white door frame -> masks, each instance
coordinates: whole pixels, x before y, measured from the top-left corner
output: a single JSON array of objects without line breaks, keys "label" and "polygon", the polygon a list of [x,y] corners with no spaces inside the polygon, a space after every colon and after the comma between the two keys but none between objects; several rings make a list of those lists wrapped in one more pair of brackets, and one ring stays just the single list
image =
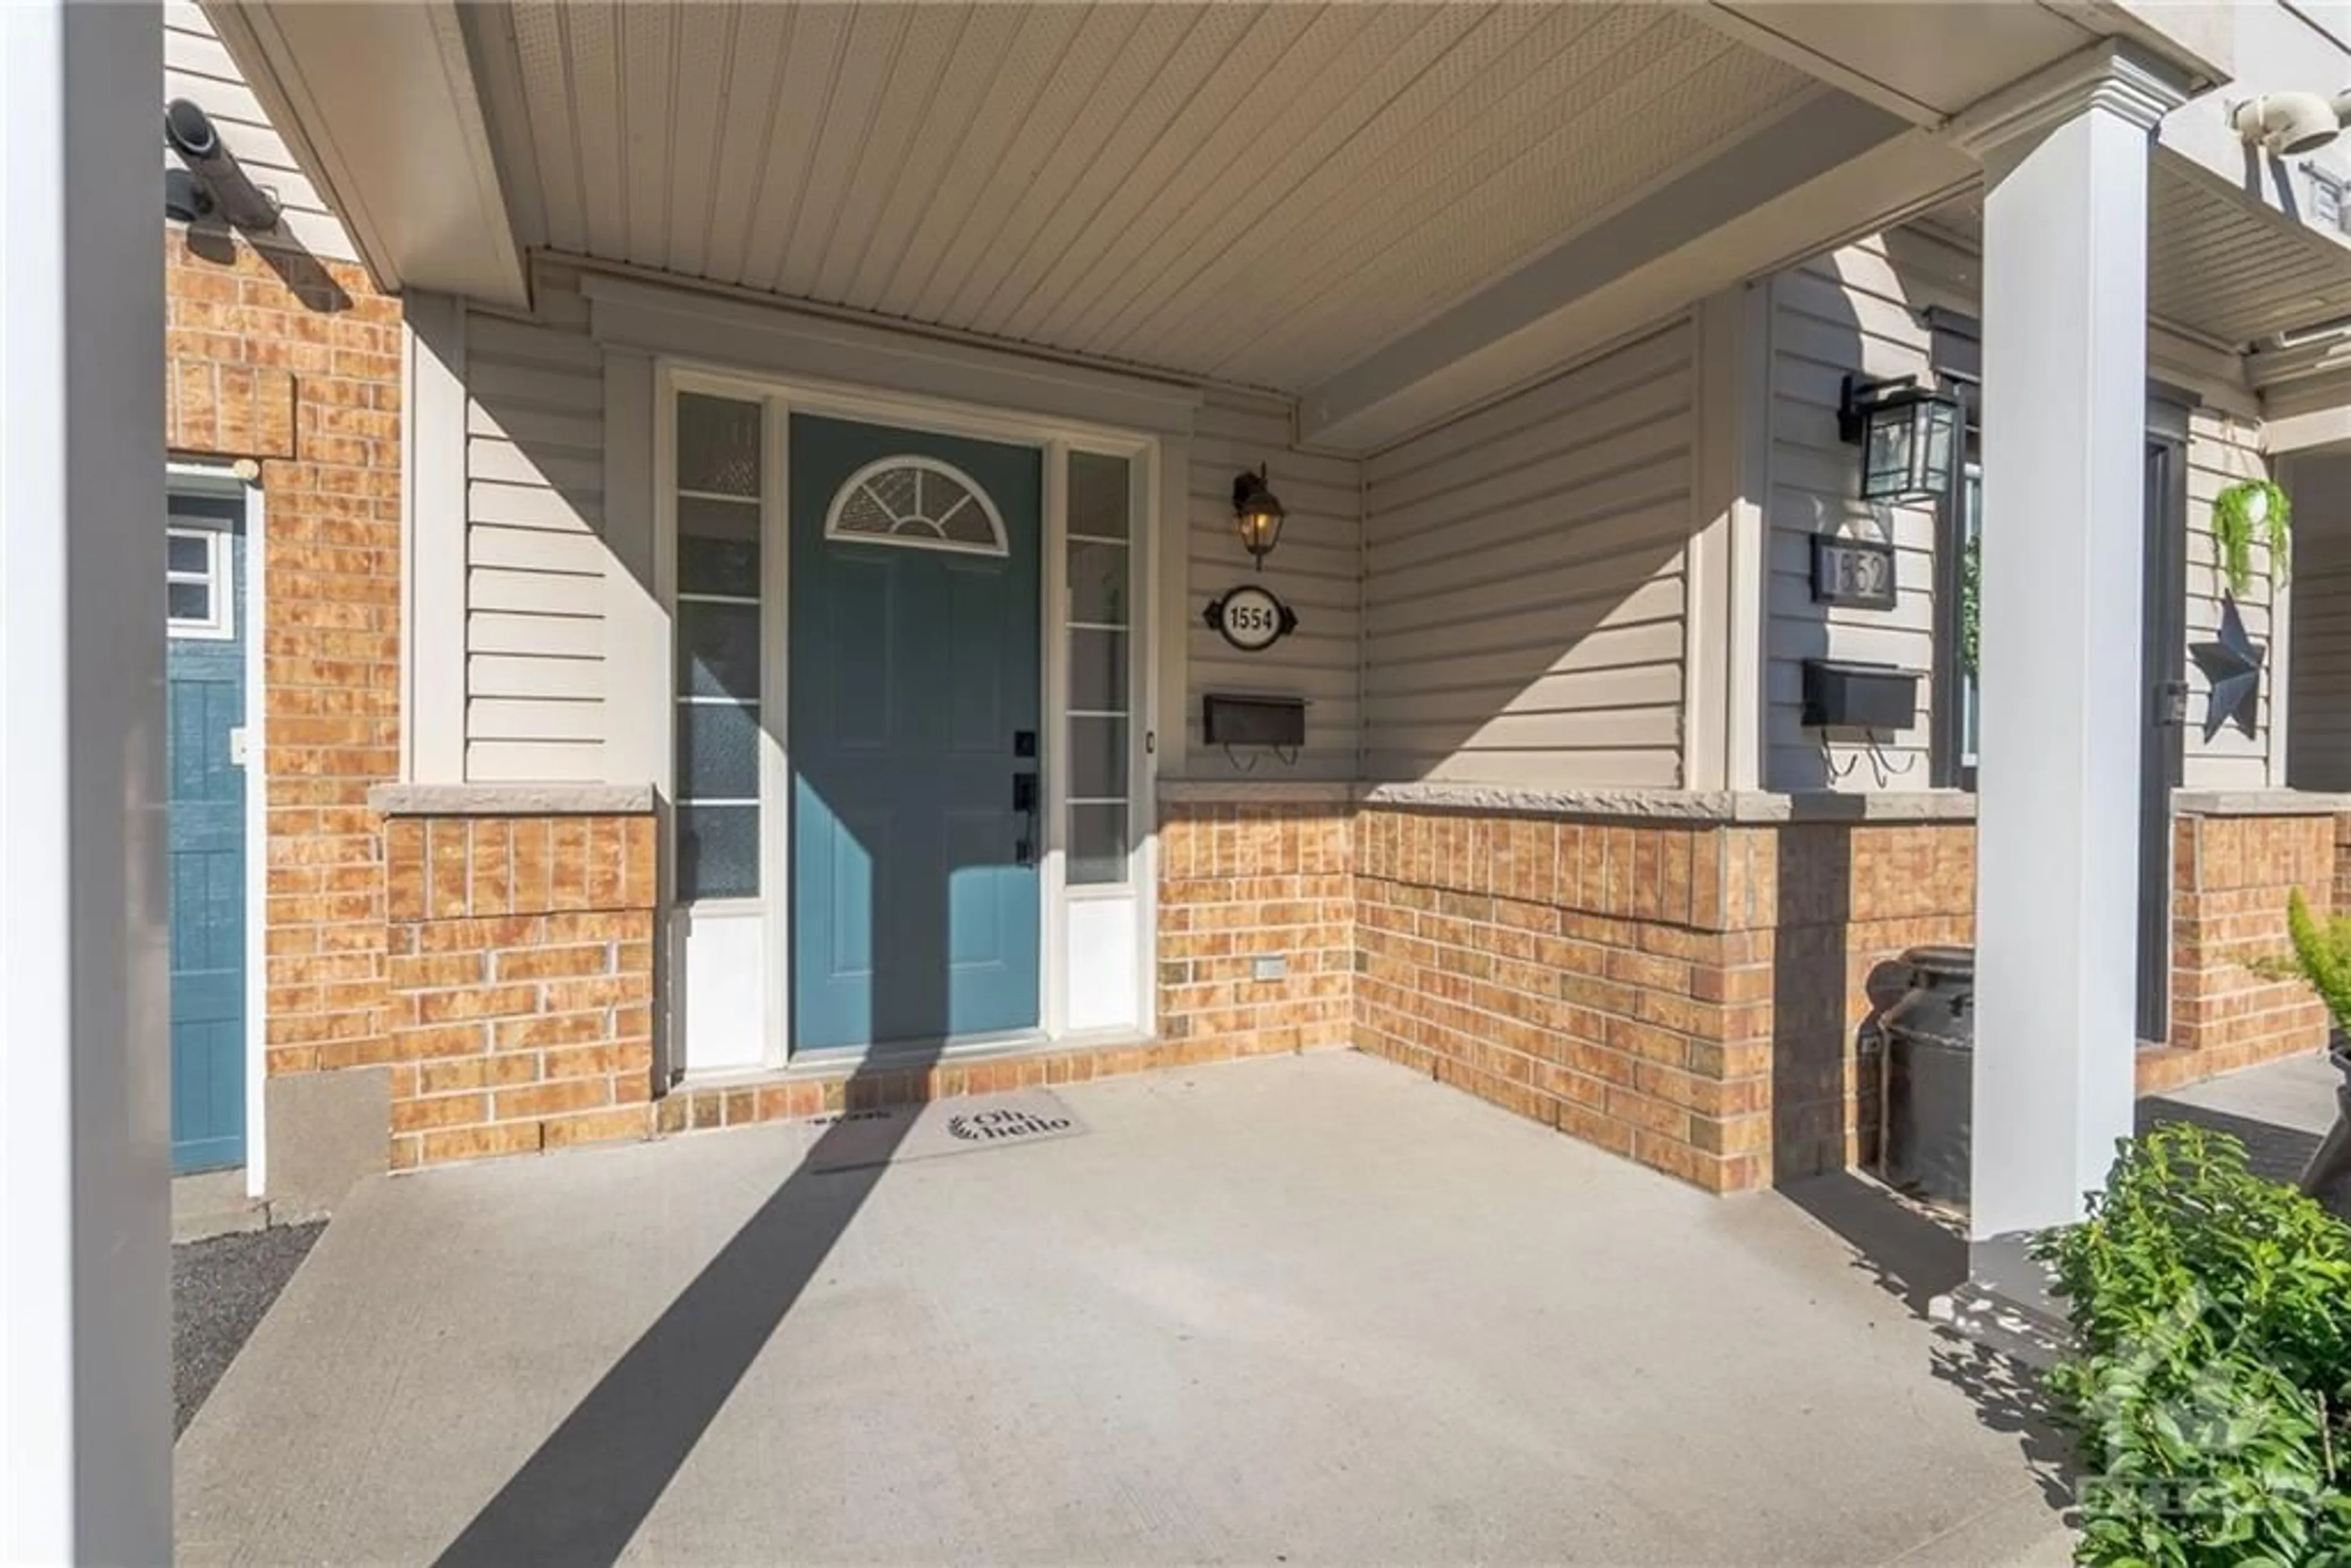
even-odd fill
[{"label": "white door frame", "polygon": [[[793,1061],[789,984],[791,956],[789,563],[789,420],[796,413],[839,418],[1034,448],[1042,465],[1040,638],[1044,685],[1038,763],[1042,779],[1039,1028],[1018,1040],[1147,1038],[1155,1028],[1155,892],[1150,877],[1157,810],[1150,717],[1156,711],[1161,628],[1155,610],[1154,556],[1162,524],[1163,440],[1155,434],[836,382],[755,372],[667,355],[656,357],[654,410],[655,584],[664,613],[674,624],[676,528],[674,406],[681,391],[759,402],[764,406],[761,600],[775,610],[762,615],[760,895],[678,906],[673,886],[664,887],[664,923],[674,930],[671,986],[684,995],[686,933],[695,918],[758,918],[763,925],[762,1060],[753,1071],[779,1069]],[[1130,462],[1128,768],[1129,849],[1126,882],[1072,890],[1067,884],[1067,777],[1068,640],[1063,610],[1067,595],[1067,460],[1073,450],[1119,456]],[[1071,903],[1126,898],[1134,904],[1134,994],[1130,1024],[1078,1033],[1068,1030],[1066,943]],[[695,1076],[689,1017],[672,1047],[688,1077]],[[663,758],[664,778],[674,768],[674,671]],[[947,1054],[998,1049],[1008,1041],[994,1037],[945,1046]],[[827,1064],[861,1061],[864,1052],[826,1052]]]},{"label": "white door frame", "polygon": [[166,503],[172,495],[196,495],[242,502],[245,558],[242,572],[231,566],[232,610],[245,633],[245,850],[246,1040],[245,1043],[246,1191],[256,1199],[266,1195],[267,1169],[266,1102],[266,1019],[267,801],[265,638],[266,605],[265,493],[256,479],[242,472],[250,464],[173,458],[166,463]]}]

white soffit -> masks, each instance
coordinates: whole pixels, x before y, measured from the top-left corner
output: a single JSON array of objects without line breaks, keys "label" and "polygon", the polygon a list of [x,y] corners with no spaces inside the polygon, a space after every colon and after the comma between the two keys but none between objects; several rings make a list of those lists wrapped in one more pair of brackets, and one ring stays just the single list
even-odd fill
[{"label": "white soffit", "polygon": [[[2240,348],[2273,335],[2351,315],[2351,246],[2218,184],[2203,170],[2167,148],[2153,157],[2149,193],[2148,298],[2150,316],[2220,344]],[[1980,255],[1981,247],[1981,200],[1979,194],[1937,210],[1930,222]]]},{"label": "white soffit", "polygon": [[2099,33],[2042,5],[1971,0],[1907,0],[1897,5],[1869,0],[1729,0],[1707,7],[1717,25],[1774,55],[1920,124],[1934,125],[2033,70],[2095,42]]},{"label": "white soffit", "polygon": [[1204,378],[1297,391],[1709,155],[1813,86],[1812,78],[1675,8],[1638,5],[590,5],[524,0],[470,15],[485,104],[518,225],[528,245]]},{"label": "white soffit", "polygon": [[2237,345],[2351,313],[2351,247],[2291,217],[2252,204],[2233,190],[2217,189],[2201,171],[2180,166],[2167,151],[2156,158],[2150,193],[2149,300],[2151,311],[2226,344]]},{"label": "white soffit", "polygon": [[394,289],[417,282],[438,290],[516,305],[525,301],[523,268],[456,5],[450,0],[415,0],[395,5],[319,5],[255,2],[214,5],[206,13],[267,121],[280,131],[294,162],[308,173],[380,282]]}]

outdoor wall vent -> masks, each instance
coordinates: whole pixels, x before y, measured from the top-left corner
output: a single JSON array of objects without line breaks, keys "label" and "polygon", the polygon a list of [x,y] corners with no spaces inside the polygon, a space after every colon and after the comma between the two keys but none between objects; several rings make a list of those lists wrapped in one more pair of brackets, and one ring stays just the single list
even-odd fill
[{"label": "outdoor wall vent", "polygon": [[2296,91],[2257,96],[2232,105],[2229,111],[2230,125],[2248,146],[2256,146],[2273,156],[2289,156],[2313,152],[2330,143],[2340,134],[2346,116],[2351,116],[2351,91],[2340,92],[2330,99],[2313,92]]},{"label": "outdoor wall vent", "polygon": [[167,104],[164,116],[165,141],[187,167],[190,187],[167,182],[167,215],[193,221],[216,209],[228,223],[240,230],[266,231],[277,226],[280,211],[278,202],[251,181],[205,111],[190,99],[174,99]]}]

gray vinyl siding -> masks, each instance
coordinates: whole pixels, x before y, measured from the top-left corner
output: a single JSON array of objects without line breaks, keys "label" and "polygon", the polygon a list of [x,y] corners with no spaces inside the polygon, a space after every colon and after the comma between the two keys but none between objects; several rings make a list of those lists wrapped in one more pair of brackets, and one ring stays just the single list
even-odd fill
[{"label": "gray vinyl siding", "polygon": [[[466,778],[479,782],[643,777],[647,762],[613,752],[614,716],[605,711],[612,685],[610,573],[620,570],[605,540],[602,354],[587,334],[584,307],[566,269],[546,265],[538,275],[538,312],[530,321],[477,310],[468,316]],[[1288,404],[1236,393],[1211,393],[1198,413],[1189,447],[1184,531],[1185,621],[1167,634],[1184,639],[1186,675],[1185,771],[1193,778],[1353,779],[1358,753],[1361,471],[1356,461],[1292,451]],[[1294,761],[1262,754],[1236,762],[1200,742],[1201,697],[1213,691],[1305,698],[1308,743]],[[1249,654],[1233,649],[1198,618],[1206,600],[1242,581],[1263,581],[1299,613],[1300,630],[1270,650]],[[1263,464],[1289,514],[1278,549],[1257,572],[1234,534],[1230,495],[1233,476]]]},{"label": "gray vinyl siding", "polygon": [[[2259,447],[2260,429],[2255,423],[2199,408],[2191,415],[2188,457],[2186,632],[2189,646],[2213,639],[2220,622],[2225,581],[2219,567],[2219,549],[2210,531],[2211,502],[2224,487],[2241,479],[2264,476],[2268,471]],[[2209,741],[2202,735],[2210,685],[2190,656],[2184,664],[2189,687],[2189,725],[2185,737],[2183,784],[2189,789],[2256,789],[2270,786],[2269,739],[2273,693],[2266,673],[2258,693],[2256,734],[2249,737],[2232,724],[2223,726]],[[2252,553],[2252,580],[2238,603],[2246,632],[2265,649],[2272,642],[2273,567],[2266,546],[2257,539]]]},{"label": "gray vinyl siding", "polygon": [[[346,232],[277,135],[201,8],[188,0],[168,0],[163,8],[164,99],[186,98],[199,105],[214,122],[224,141],[258,186],[273,194],[282,205],[284,234],[317,257],[352,262],[358,258]],[[168,167],[181,166],[168,151],[163,153]]]},{"label": "gray vinyl siding", "polygon": [[2351,457],[2295,459],[2286,481],[2295,505],[2293,573],[2287,783],[2294,789],[2351,792]]},{"label": "gray vinyl siding", "polygon": [[[1197,779],[1247,774],[1255,779],[1347,779],[1354,778],[1359,747],[1362,466],[1353,459],[1301,453],[1290,447],[1292,422],[1287,403],[1213,391],[1197,412],[1190,446],[1184,625],[1170,632],[1186,639],[1186,774]],[[1305,699],[1306,743],[1293,763],[1265,753],[1234,759],[1202,741],[1202,699],[1210,693],[1294,696]],[[1292,635],[1259,653],[1237,651],[1200,618],[1207,601],[1243,582],[1262,583],[1297,612],[1300,626]],[[1235,533],[1231,487],[1236,475],[1261,465],[1288,513],[1278,546],[1257,570]]]},{"label": "gray vinyl siding", "polygon": [[[1775,789],[1912,790],[1930,787],[1930,715],[1944,696],[1935,683],[1935,509],[1929,506],[1871,507],[1857,500],[1859,449],[1839,440],[1835,416],[1843,376],[1930,378],[1930,335],[1923,312],[1937,306],[1971,316],[1979,311],[1976,257],[1940,237],[1907,228],[1855,242],[1772,278],[1769,469],[1766,484],[1769,562],[1764,786]],[[2203,399],[2189,423],[2186,643],[2209,641],[2219,622],[2220,583],[2209,529],[2210,501],[2226,483],[2264,473],[2250,396],[2242,386],[2202,377],[2177,341],[2159,329],[2153,333],[2151,375]],[[1801,725],[1802,662],[1821,656],[1886,663],[1920,671],[1918,724],[1894,736],[1879,736],[1886,774],[1872,768],[1859,735],[1822,735]],[[1897,606],[1886,612],[1814,605],[1810,594],[1810,536],[1823,531],[1889,541],[1896,548]],[[2183,773],[2188,787],[2259,789],[2269,783],[2269,695],[2264,688],[2255,736],[2228,727],[2207,743],[2201,734],[2207,686],[2189,659],[2190,701]],[[2240,602],[2249,633],[2268,642],[2273,589],[2266,550],[2256,547],[2254,583]]]},{"label": "gray vinyl siding", "polygon": [[1686,549],[1694,526],[1694,327],[1686,319],[1506,400],[1384,451],[1365,463],[1364,694],[1366,778],[1374,781],[1438,780],[1537,787],[1677,787],[1681,781]]},{"label": "gray vinyl siding", "polygon": [[[1769,471],[1765,492],[1767,567],[1764,783],[1772,789],[1913,790],[1929,787],[1928,740],[1935,702],[1934,508],[1923,506],[1876,507],[1858,500],[1858,449],[1840,439],[1836,417],[1844,376],[1929,378],[1930,334],[1915,313],[1946,288],[1931,251],[1892,256],[1882,238],[1873,237],[1783,273],[1771,280]],[[1816,657],[1877,662],[1921,672],[1917,722],[1908,729],[1876,736],[1884,778],[1870,766],[1865,736],[1840,732],[1825,737],[1802,725],[1802,664]],[[1816,604],[1811,591],[1811,540],[1818,532],[1891,543],[1896,549],[1896,605],[1889,612]]]},{"label": "gray vinyl siding", "polygon": [[617,569],[603,538],[603,388],[601,353],[582,330],[577,298],[542,275],[542,316],[531,322],[475,311],[467,321],[466,777],[479,782],[604,778],[607,572]]}]

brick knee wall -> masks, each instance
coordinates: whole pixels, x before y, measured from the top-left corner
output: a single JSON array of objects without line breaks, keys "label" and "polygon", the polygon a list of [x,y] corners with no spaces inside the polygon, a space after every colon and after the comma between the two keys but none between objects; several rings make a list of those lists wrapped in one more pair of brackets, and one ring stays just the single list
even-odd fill
[{"label": "brick knee wall", "polygon": [[1719,1192],[1760,1185],[1766,1173],[1771,1122],[1770,935],[1726,925],[1729,830],[1714,825],[1594,823],[1455,812],[1365,809],[1357,820],[1358,966],[1354,1015],[1358,1045],[1614,1152]]},{"label": "brick knee wall", "polygon": [[[690,1088],[655,1103],[652,1024],[655,829],[653,818],[394,818],[384,831],[390,964],[382,1036],[366,1058],[394,1062],[393,1163],[407,1166],[715,1125],[1353,1042],[1577,1137],[1714,1191],[1741,1190],[1871,1160],[1876,1151],[1880,1053],[1875,1019],[1907,983],[1898,956],[1910,946],[1971,939],[1975,835],[1970,822],[1741,824],[1603,821],[1324,804],[1176,802],[1161,820],[1157,1041],[840,1082]],[[2244,968],[2246,958],[2282,948],[2284,894],[2295,884],[2325,898],[2335,862],[2332,819],[2183,821],[2176,994],[2190,999],[2178,1049],[2141,1056],[2143,1091],[2323,1039],[2315,1002]],[[1259,980],[1257,960],[1274,956],[1284,972]]]},{"label": "brick knee wall", "polygon": [[657,894],[655,820],[649,816],[392,818],[385,827],[389,966],[383,1053],[392,1065],[392,1157],[395,1167],[537,1150],[580,1142],[647,1136],[653,1129],[653,931]]},{"label": "brick knee wall", "polygon": [[2177,1082],[2271,1061],[2325,1041],[2328,1027],[2324,1007],[2302,981],[2268,978],[2249,967],[2255,960],[2284,955],[2290,948],[2286,915],[2290,894],[2298,887],[2322,917],[2335,907],[2336,829],[2333,817],[2182,817],[2175,821],[2170,1047],[2164,1076]]}]

